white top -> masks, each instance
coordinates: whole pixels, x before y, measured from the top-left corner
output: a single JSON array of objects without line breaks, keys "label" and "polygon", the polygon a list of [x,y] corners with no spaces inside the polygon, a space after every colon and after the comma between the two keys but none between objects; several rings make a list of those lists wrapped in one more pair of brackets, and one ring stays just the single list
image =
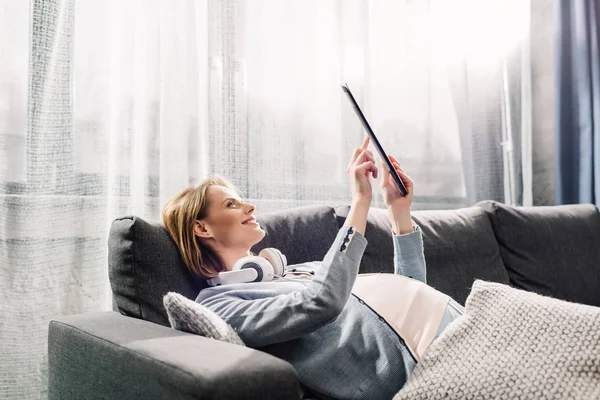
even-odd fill
[{"label": "white top", "polygon": [[420,281],[401,275],[385,273],[376,273],[372,274],[359,274],[351,292],[361,299],[383,318],[405,342],[408,348],[416,359],[420,360],[425,351],[434,338],[443,316],[450,297]]}]

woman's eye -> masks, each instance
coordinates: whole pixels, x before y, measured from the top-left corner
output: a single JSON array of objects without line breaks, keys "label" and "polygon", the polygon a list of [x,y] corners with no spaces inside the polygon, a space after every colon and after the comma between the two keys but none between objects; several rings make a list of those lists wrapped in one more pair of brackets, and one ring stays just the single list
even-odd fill
[{"label": "woman's eye", "polygon": [[243,203],[243,201],[241,200],[232,200],[228,202],[227,205],[228,208],[232,206],[233,205],[237,207],[237,205]]}]

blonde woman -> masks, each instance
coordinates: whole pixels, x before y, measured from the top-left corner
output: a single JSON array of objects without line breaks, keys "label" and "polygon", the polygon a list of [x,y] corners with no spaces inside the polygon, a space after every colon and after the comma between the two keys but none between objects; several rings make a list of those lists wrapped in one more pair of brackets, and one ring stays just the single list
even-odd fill
[{"label": "blonde woman", "polygon": [[[413,225],[410,215],[414,184],[401,168],[396,159],[389,157],[408,190],[408,196],[402,197],[383,161],[380,165],[385,172],[380,186],[393,230],[395,274],[358,275],[359,265],[367,243],[364,237],[368,212],[372,201],[371,177],[376,178],[379,172],[372,152],[367,149],[370,140],[367,136],[362,145],[354,151],[347,169],[352,195],[351,207],[347,217],[323,260],[287,266],[283,279],[261,282],[239,283],[211,287],[201,290],[196,301],[216,313],[233,327],[246,344],[288,361],[294,366],[302,384],[320,398],[351,399],[391,399],[402,387],[429,344],[456,318],[462,314],[462,307],[449,297],[426,285],[426,273],[421,233],[418,227]],[[231,271],[236,261],[251,255],[250,248],[263,239],[265,233],[254,216],[255,206],[244,201],[228,180],[213,176],[194,188],[187,188],[170,200],[163,210],[163,221],[180,250],[186,264],[192,272],[208,279],[213,278],[221,272]]]}]

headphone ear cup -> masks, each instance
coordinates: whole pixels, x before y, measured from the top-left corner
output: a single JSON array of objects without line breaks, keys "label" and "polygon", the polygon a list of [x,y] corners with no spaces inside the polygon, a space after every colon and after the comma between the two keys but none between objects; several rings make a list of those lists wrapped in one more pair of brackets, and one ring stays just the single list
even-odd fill
[{"label": "headphone ear cup", "polygon": [[287,258],[282,252],[275,248],[265,248],[259,252],[259,256],[264,258],[268,260],[272,266],[275,275],[282,276],[286,265],[287,265]]},{"label": "headphone ear cup", "polygon": [[268,260],[261,256],[248,256],[240,259],[233,265],[232,271],[242,270],[244,269],[251,268],[256,270],[258,276],[254,282],[267,281],[271,281],[275,272],[273,267]]},{"label": "headphone ear cup", "polygon": [[232,268],[232,271],[240,270],[247,262],[252,260],[253,256],[247,256],[241,258],[237,261],[236,262]]}]

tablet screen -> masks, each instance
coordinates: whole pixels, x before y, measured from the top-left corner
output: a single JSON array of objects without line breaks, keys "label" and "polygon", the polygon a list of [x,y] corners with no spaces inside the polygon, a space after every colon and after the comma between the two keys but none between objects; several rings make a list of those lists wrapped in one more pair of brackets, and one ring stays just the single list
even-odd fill
[{"label": "tablet screen", "polygon": [[342,87],[352,105],[355,112],[362,124],[364,128],[374,144],[381,158],[386,164],[396,185],[397,185],[402,196],[406,196],[407,192],[406,188],[402,181],[382,147],[361,110],[354,98],[350,90],[345,83]]}]

